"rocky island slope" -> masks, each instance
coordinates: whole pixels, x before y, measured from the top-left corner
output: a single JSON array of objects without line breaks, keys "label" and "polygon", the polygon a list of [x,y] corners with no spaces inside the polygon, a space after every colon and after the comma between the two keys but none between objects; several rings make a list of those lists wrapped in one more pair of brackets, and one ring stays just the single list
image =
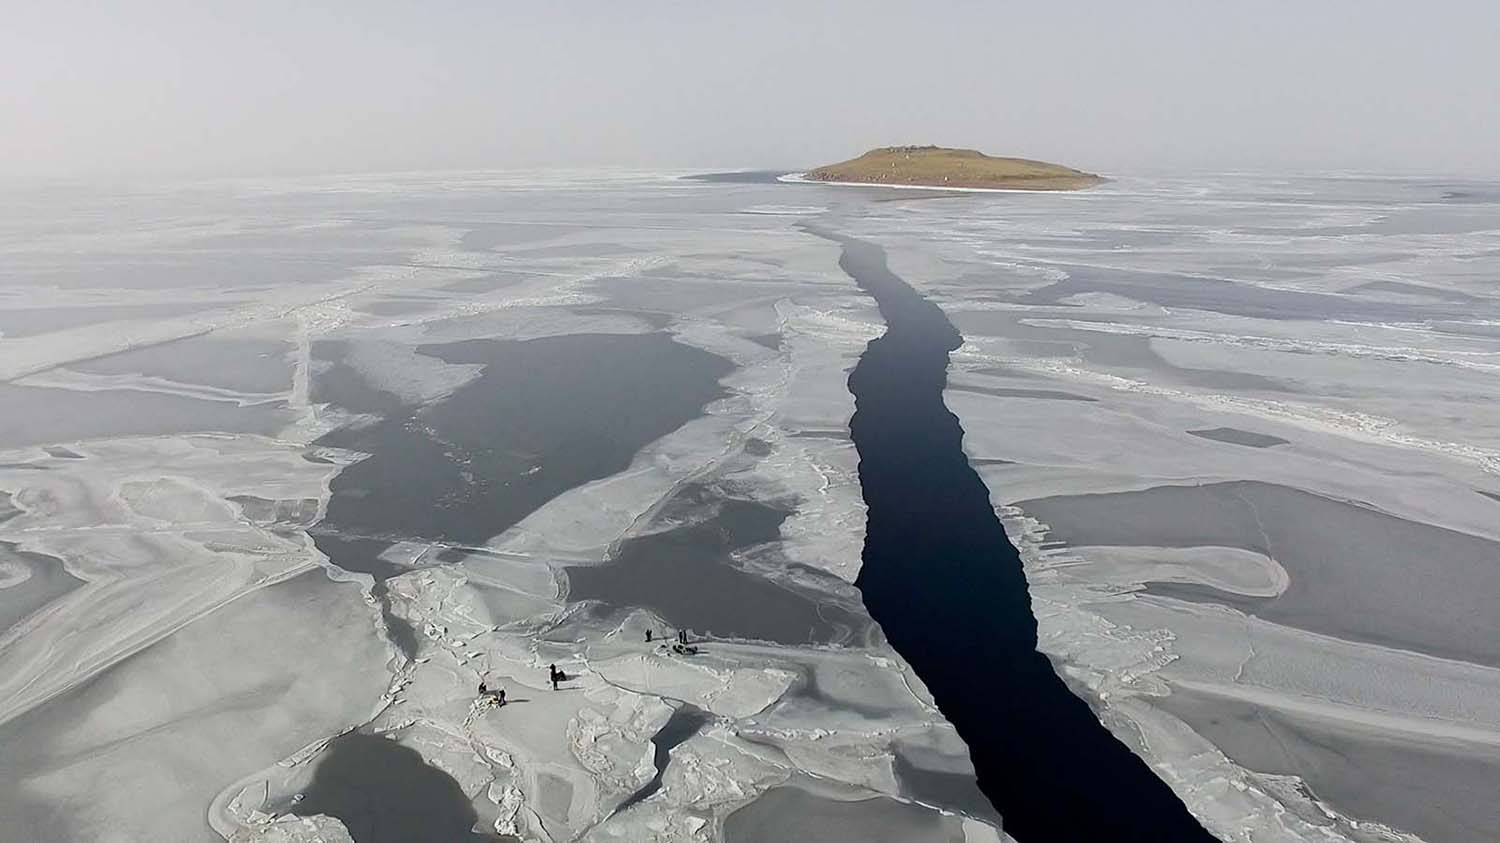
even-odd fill
[{"label": "rocky island slope", "polygon": [[874,149],[854,159],[813,169],[803,176],[806,180],[837,183],[915,186],[946,188],[1032,190],[1078,190],[1103,183],[1105,179],[1097,175],[1056,164],[1026,159],[990,156],[975,150],[946,148],[934,146],[894,146]]}]

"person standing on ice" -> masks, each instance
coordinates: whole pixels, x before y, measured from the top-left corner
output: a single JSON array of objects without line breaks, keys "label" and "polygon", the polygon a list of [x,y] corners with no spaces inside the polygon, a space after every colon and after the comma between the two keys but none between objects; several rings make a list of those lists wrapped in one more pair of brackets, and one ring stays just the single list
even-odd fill
[{"label": "person standing on ice", "polygon": [[478,689],[481,700],[488,697],[495,702],[497,706],[504,706],[506,702],[506,693],[503,688],[492,691],[488,689],[486,682],[481,681]]},{"label": "person standing on ice", "polygon": [[549,666],[549,677],[554,690],[554,691],[558,690],[560,681],[564,674],[560,671],[558,669],[554,663]]}]

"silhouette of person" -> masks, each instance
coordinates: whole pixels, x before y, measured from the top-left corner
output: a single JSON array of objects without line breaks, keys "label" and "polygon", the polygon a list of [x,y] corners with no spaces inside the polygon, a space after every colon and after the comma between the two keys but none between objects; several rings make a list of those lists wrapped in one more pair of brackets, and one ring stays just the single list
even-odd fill
[{"label": "silhouette of person", "polygon": [[645,632],[645,641],[648,643],[652,642],[653,638],[653,630],[648,628]]},{"label": "silhouette of person", "polygon": [[554,690],[558,690],[560,680],[563,676],[562,672],[558,670],[555,664],[549,665],[549,677]]},{"label": "silhouette of person", "polygon": [[688,645],[688,637],[686,629],[678,629],[678,643],[684,646]]}]

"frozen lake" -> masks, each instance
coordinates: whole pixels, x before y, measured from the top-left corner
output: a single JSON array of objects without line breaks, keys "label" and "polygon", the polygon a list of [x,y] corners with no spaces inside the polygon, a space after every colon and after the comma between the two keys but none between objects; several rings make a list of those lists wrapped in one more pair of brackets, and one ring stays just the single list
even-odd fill
[{"label": "frozen lake", "polygon": [[[33,195],[0,210],[0,762],[0,839],[382,840],[424,828],[447,839],[782,840],[795,828],[829,840],[982,841],[1049,839],[1046,802],[1019,789],[1045,783],[1048,799],[1133,803],[1145,828],[1166,829],[1155,799],[1224,840],[1481,842],[1500,823],[1490,791],[1500,762],[1500,647],[1491,606],[1500,549],[1500,185],[1450,179],[1227,175],[1121,179],[1083,194],[942,194],[776,183],[772,173],[694,180],[677,173],[471,173],[251,181]],[[847,273],[849,242],[868,244],[952,342],[892,357],[911,380],[910,411],[922,384],[946,403],[951,459],[977,509],[958,507],[944,483],[906,507],[911,553],[937,552],[977,522],[1019,552],[964,593],[923,595],[919,576],[891,582],[882,600],[971,609],[991,627],[973,648],[934,614],[928,641],[872,619],[860,591],[867,512],[851,425],[850,373],[894,317]],[[1025,748],[1057,775],[1006,780],[1004,750],[966,744],[964,719],[1015,712],[962,670],[1060,694],[1080,725],[1062,737],[1041,717]],[[931,459],[886,445],[898,494],[914,494]],[[1086,732],[1116,748],[1118,766],[1073,774]],[[479,696],[479,683],[508,691],[503,708]],[[1006,640],[1020,649],[964,666]]]}]

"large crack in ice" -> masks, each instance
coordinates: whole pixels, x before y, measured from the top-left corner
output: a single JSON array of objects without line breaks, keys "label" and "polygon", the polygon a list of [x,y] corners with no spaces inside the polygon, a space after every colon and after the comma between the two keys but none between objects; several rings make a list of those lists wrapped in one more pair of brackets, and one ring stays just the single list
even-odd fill
[{"label": "large crack in ice", "polygon": [[803,230],[841,245],[840,267],[876,300],[887,323],[887,334],[871,342],[848,381],[858,406],[849,428],[861,456],[860,477],[869,513],[863,566],[857,582],[869,608],[898,652],[909,659],[970,749],[981,787],[1000,813],[1007,831],[1021,841],[1058,838],[1130,840],[1212,840],[1162,780],[1103,727],[1086,704],[1069,691],[1037,647],[1036,631],[1020,557],[1005,536],[985,488],[962,450],[963,430],[942,400],[950,354],[963,339],[938,307],[922,297],[888,268],[883,250],[873,244],[810,225]]}]

